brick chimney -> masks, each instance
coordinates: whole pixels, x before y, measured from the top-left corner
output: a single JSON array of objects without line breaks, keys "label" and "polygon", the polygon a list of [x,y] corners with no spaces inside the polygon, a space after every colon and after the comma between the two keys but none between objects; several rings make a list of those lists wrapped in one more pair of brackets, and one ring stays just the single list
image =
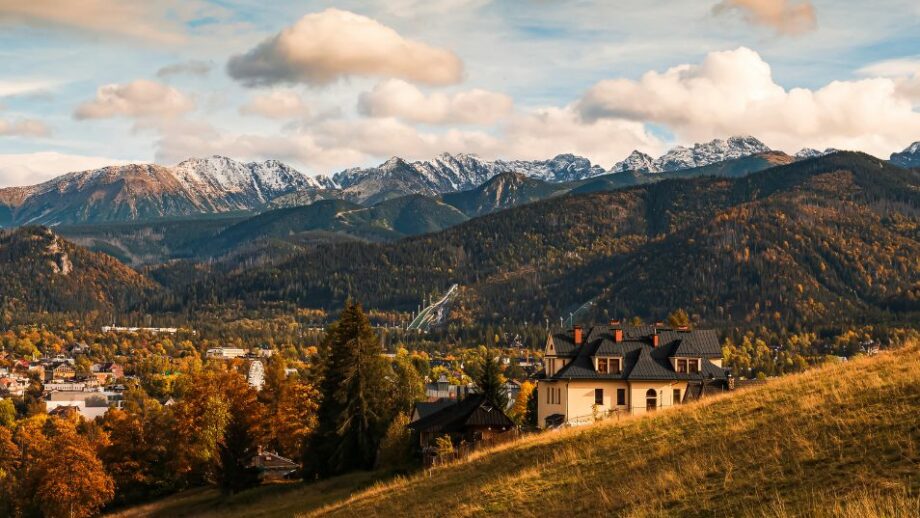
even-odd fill
[{"label": "brick chimney", "polygon": [[659,345],[659,336],[656,329],[656,331],[652,336],[652,343],[653,347],[657,348]]},{"label": "brick chimney", "polygon": [[611,329],[613,336],[614,342],[618,343],[623,341],[623,331],[620,327],[621,323],[619,319],[611,319],[609,325]]},{"label": "brick chimney", "polygon": [[573,340],[575,345],[581,345],[583,341],[583,330],[581,325],[574,325],[573,328]]}]

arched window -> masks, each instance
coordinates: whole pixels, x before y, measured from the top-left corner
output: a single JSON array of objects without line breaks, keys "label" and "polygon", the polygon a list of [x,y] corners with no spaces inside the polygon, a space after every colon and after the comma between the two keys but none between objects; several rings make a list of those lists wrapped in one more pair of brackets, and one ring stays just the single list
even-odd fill
[{"label": "arched window", "polygon": [[646,394],[646,411],[654,411],[657,407],[657,393],[655,389],[649,389]]}]

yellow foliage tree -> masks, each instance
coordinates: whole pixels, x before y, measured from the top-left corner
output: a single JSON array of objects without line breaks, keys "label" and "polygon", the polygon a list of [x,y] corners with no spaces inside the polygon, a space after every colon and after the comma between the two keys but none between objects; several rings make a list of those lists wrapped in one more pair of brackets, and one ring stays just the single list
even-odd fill
[{"label": "yellow foliage tree", "polygon": [[535,385],[529,381],[524,381],[521,385],[520,390],[511,409],[510,416],[514,422],[520,426],[525,421],[529,399],[535,388]]}]

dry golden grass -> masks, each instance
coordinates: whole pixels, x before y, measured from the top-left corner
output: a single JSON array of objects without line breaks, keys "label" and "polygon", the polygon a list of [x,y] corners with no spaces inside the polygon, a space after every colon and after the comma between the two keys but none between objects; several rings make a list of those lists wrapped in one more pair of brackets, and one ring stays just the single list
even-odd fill
[{"label": "dry golden grass", "polygon": [[[349,479],[334,479],[319,485],[299,485],[281,497],[256,490],[240,505],[222,505],[220,516],[287,516],[299,511],[304,516],[446,516],[513,515],[517,516],[586,515],[658,516],[883,517],[920,517],[920,348],[913,346],[869,358],[863,358],[776,380],[757,388],[728,394],[648,417],[631,418],[536,436],[474,455],[467,461],[355,490]],[[181,506],[161,515],[182,516]]]}]

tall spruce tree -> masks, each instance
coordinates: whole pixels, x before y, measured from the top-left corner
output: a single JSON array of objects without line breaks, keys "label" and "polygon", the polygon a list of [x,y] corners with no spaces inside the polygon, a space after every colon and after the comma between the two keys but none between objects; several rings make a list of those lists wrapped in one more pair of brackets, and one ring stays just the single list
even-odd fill
[{"label": "tall spruce tree", "polygon": [[379,339],[359,304],[348,300],[338,322],[330,326],[320,352],[322,378],[319,385],[322,399],[318,413],[319,423],[304,458],[305,472],[324,477],[356,469],[372,469],[379,443],[393,414],[392,385],[392,371],[383,355]]},{"label": "tall spruce tree", "polygon": [[508,404],[508,395],[505,389],[504,384],[506,380],[503,374],[503,370],[498,360],[494,357],[493,353],[490,351],[485,353],[483,360],[482,367],[480,372],[475,380],[477,387],[490,403],[503,410],[507,408]]}]

